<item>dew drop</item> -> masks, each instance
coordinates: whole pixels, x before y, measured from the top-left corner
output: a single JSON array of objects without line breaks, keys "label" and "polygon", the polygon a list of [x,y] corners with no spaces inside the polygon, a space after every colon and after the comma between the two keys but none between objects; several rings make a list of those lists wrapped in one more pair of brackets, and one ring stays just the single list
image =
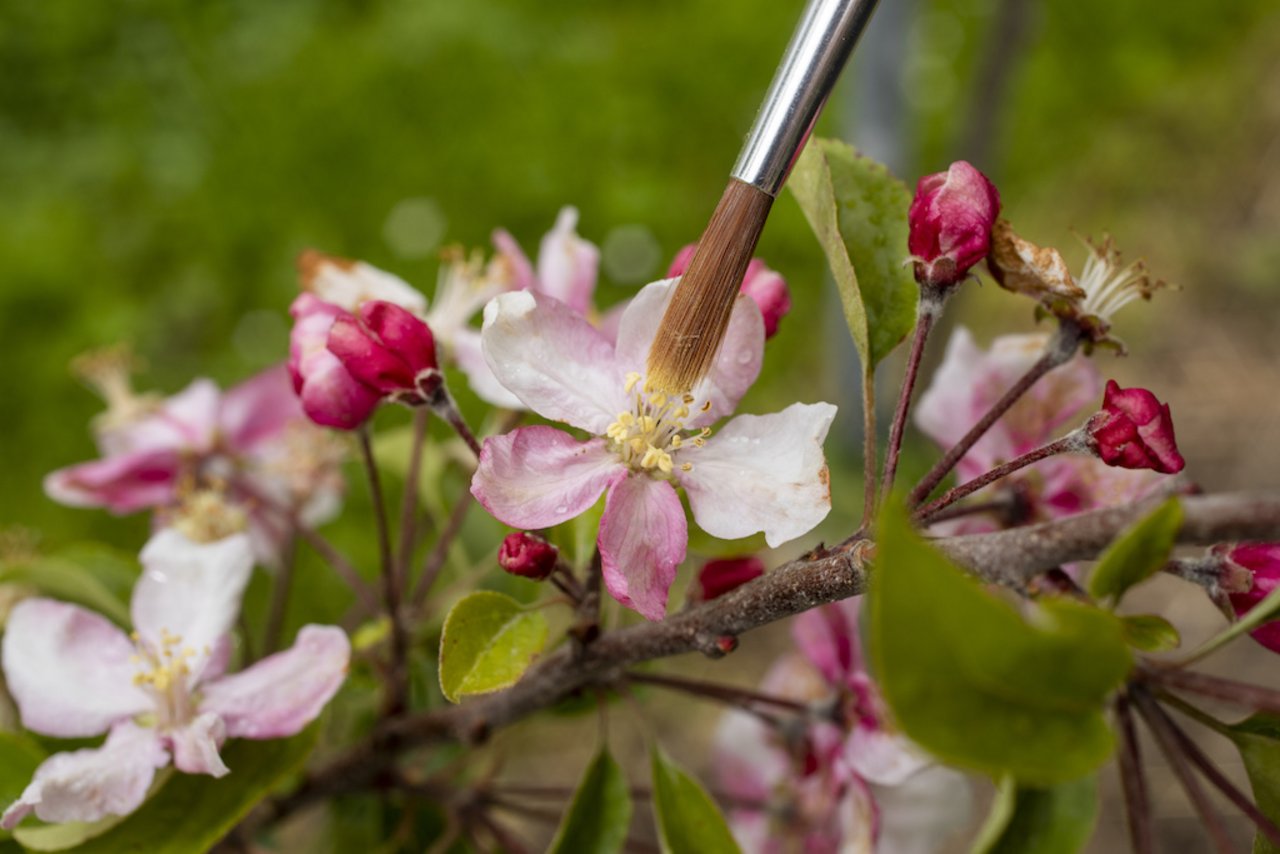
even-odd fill
[{"label": "dew drop", "polygon": [[737,361],[740,365],[747,365],[751,360],[751,352],[744,350],[738,354]]},{"label": "dew drop", "polygon": [[567,506],[561,505],[555,508],[555,513],[560,514],[567,512]]}]

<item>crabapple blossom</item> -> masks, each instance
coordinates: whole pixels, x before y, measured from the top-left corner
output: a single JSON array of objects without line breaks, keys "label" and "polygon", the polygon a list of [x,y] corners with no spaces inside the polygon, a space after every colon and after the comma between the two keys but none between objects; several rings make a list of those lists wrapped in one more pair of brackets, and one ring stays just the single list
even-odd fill
[{"label": "crabapple blossom", "polygon": [[350,652],[347,636],[336,627],[310,625],[301,629],[294,645],[235,674],[226,674],[232,628],[254,563],[249,538],[241,532],[203,542],[175,527],[158,531],[140,552],[143,572],[134,588],[130,610],[135,631],[129,635],[100,615],[75,605],[42,598],[28,598],[15,605],[7,621],[2,653],[4,677],[26,728],[50,737],[79,738],[108,734],[103,746],[56,754],[41,764],[23,794],[4,812],[0,825],[9,830],[30,813],[50,822],[87,821],[133,812],[143,801],[156,771],[172,762],[180,772],[220,777],[232,771],[223,763],[218,750],[226,738],[271,739],[294,735],[315,719],[343,682]]},{"label": "crabapple blossom", "polygon": [[955,161],[946,171],[920,177],[908,214],[909,225],[908,248],[913,260],[916,280],[922,284],[943,287],[955,285],[965,277],[970,269],[987,255],[991,239],[991,231],[1000,210],[999,192],[980,171],[965,161]]},{"label": "crabapple blossom", "polygon": [[[1252,587],[1244,592],[1230,594],[1230,602],[1237,617],[1243,617],[1275,589],[1280,580],[1280,543],[1243,543],[1225,551],[1225,558],[1232,564],[1247,570],[1252,579]],[[1258,643],[1275,652],[1280,652],[1280,621],[1270,621],[1249,633]]]},{"label": "crabapple blossom", "polygon": [[501,294],[486,307],[482,337],[485,354],[496,377],[533,412],[590,434],[585,441],[550,426],[529,426],[485,441],[471,491],[496,518],[513,527],[539,530],[574,518],[606,496],[598,538],[605,584],[617,600],[654,621],[663,617],[669,589],[687,548],[687,520],[675,487],[684,487],[697,525],[714,536],[732,539],[763,531],[768,544],[775,547],[812,529],[830,510],[830,495],[822,445],[836,409],[829,404],[794,404],[776,415],[736,417],[713,435],[709,425],[731,411],[759,373],[765,339],[760,311],[750,299],[737,299],[724,342],[710,375],[685,396],[672,398],[653,389],[644,381],[645,361],[674,286],[671,279],[644,287],[621,317],[616,345],[566,304],[533,292]]},{"label": "crabapple blossom", "polygon": [[1129,469],[1147,469],[1166,474],[1173,474],[1182,470],[1186,463],[1177,449],[1169,406],[1161,403],[1150,391],[1141,388],[1121,389],[1114,380],[1109,380],[1105,390],[1102,411],[1091,419],[1086,427],[1094,451],[1108,465]]},{"label": "crabapple blossom", "polygon": [[720,788],[735,802],[728,815],[734,835],[746,854],[770,854],[796,850],[809,852],[874,851],[915,854],[933,851],[968,818],[971,796],[965,776],[935,763],[893,729],[877,689],[864,667],[857,629],[858,600],[847,600],[800,614],[792,624],[793,639],[801,653],[784,655],[769,671],[761,688],[764,693],[810,703],[814,711],[804,720],[771,724],[740,710],[726,714],[716,735],[713,760]]},{"label": "crabapple blossom", "polygon": [[[780,273],[769,268],[762,259],[753,258],[748,265],[739,291],[751,298],[759,307],[764,321],[766,339],[773,337],[781,320],[791,310],[791,300],[786,281]],[[682,275],[687,268],[697,248],[697,243],[684,246],[674,258],[667,272],[668,278]]]},{"label": "crabapple blossom", "polygon": [[[295,513],[304,524],[315,525],[334,517],[340,507],[343,485],[339,467],[345,449],[309,422],[291,391],[284,366],[275,366],[224,392],[209,379],[197,379],[177,395],[132,408],[135,417],[125,420],[116,412],[105,435],[96,430],[103,458],[54,471],[45,478],[44,487],[51,499],[75,507],[103,507],[116,514],[171,507],[178,501],[186,484],[224,484],[229,494],[250,508],[250,528],[257,558],[267,565],[276,565],[289,534],[280,510]],[[264,506],[263,497],[276,506]]]}]

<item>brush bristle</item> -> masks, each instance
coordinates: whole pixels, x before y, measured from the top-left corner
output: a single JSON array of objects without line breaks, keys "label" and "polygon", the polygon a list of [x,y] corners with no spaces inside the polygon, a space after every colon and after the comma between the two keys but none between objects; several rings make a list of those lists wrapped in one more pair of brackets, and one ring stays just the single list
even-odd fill
[{"label": "brush bristle", "polygon": [[735,300],[773,202],[773,197],[751,185],[734,179],[730,181],[667,308],[648,356],[648,381],[652,386],[669,394],[680,394],[690,391],[708,372],[713,364],[727,328]]}]

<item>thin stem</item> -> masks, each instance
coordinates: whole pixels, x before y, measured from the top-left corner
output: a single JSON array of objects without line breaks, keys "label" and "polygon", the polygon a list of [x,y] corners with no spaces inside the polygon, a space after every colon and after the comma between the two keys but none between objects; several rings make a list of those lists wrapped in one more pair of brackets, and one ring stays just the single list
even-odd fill
[{"label": "thin stem", "polygon": [[426,408],[417,408],[414,412],[413,433],[405,484],[402,496],[399,529],[399,545],[396,556],[394,579],[399,596],[404,596],[406,589],[409,566],[415,546],[418,527],[417,512],[421,462],[430,410]]},{"label": "thin stem", "polygon": [[904,431],[913,392],[927,339],[936,317],[941,313],[943,300],[930,300],[922,292],[912,344],[900,393],[890,430],[881,489],[882,500],[887,501],[894,485]]},{"label": "thin stem", "polygon": [[281,565],[275,576],[263,642],[263,654],[268,655],[279,649],[285,616],[295,574],[297,551],[297,541],[295,537],[290,537],[286,546]]},{"label": "thin stem", "polygon": [[1131,694],[1139,712],[1150,728],[1167,760],[1208,832],[1216,850],[1222,854],[1231,854],[1232,844],[1221,818],[1191,769],[1167,718],[1163,716],[1155,702],[1141,686],[1135,686]]},{"label": "thin stem", "polygon": [[1117,754],[1117,760],[1125,804],[1131,849],[1136,854],[1152,854],[1154,848],[1151,807],[1137,736],[1127,696],[1121,694],[1116,701],[1115,706],[1121,744]]},{"label": "thin stem", "polygon": [[769,705],[804,715],[810,713],[810,708],[807,704],[783,697],[763,693],[730,685],[711,683],[682,677],[640,672],[628,672],[625,678],[634,684],[645,684],[677,691],[714,700],[732,705],[755,703]]},{"label": "thin stem", "polygon": [[379,551],[384,604],[390,624],[390,642],[391,664],[388,676],[388,695],[384,711],[390,716],[403,711],[406,702],[407,680],[406,664],[408,644],[401,613],[399,591],[391,545],[386,505],[368,428],[363,425],[357,432],[362,459],[367,474],[374,513]]},{"label": "thin stem", "polygon": [[481,446],[465,420],[448,390],[442,385],[436,395],[430,400],[429,405],[439,416],[445,419],[455,431],[466,443],[478,459],[481,453]]},{"label": "thin stem", "polygon": [[1084,434],[1080,431],[1074,431],[1068,435],[1003,464],[972,480],[951,489],[936,500],[915,511],[914,520],[923,525],[932,522],[934,513],[979,490],[988,485],[1036,462],[1060,453],[1076,451],[1082,448],[1082,438]]},{"label": "thin stem", "polygon": [[1011,510],[1015,505],[1016,500],[1011,494],[985,501],[981,501],[964,504],[956,504],[933,513],[930,517],[930,524],[988,512],[1005,513]]},{"label": "thin stem", "polygon": [[425,603],[430,590],[446,563],[450,549],[462,529],[468,512],[474,503],[474,498],[469,490],[464,490],[459,496],[431,551],[426,557],[413,594],[412,605],[415,611],[420,610]]},{"label": "thin stem", "polygon": [[1260,811],[1255,803],[1226,778],[1194,741],[1157,703],[1151,702],[1151,713],[1162,720],[1162,725],[1168,729],[1178,746],[1200,773],[1255,824],[1259,832],[1275,845],[1280,846],[1280,829]]},{"label": "thin stem", "polygon": [[1145,679],[1166,687],[1180,689],[1254,710],[1280,714],[1280,691],[1212,676],[1202,673],[1168,667],[1147,667],[1142,674]]},{"label": "thin stem", "polygon": [[863,397],[864,443],[864,505],[860,527],[862,531],[868,530],[875,517],[878,489],[877,472],[878,468],[877,449],[877,432],[874,370],[864,370],[862,384]]},{"label": "thin stem", "polygon": [[1047,344],[1042,354],[1023,376],[1019,378],[965,435],[933,466],[908,497],[908,508],[921,504],[963,457],[1009,409],[1028,392],[1035,383],[1046,374],[1070,360],[1078,349],[1081,339],[1080,328],[1073,323],[1061,323],[1056,334]]}]

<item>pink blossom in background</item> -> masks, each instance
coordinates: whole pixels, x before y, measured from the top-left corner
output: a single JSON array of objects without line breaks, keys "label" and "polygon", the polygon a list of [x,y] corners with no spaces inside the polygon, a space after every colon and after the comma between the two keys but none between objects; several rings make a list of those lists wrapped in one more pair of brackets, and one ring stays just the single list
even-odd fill
[{"label": "pink blossom in background", "polygon": [[[276,565],[289,535],[286,513],[297,513],[303,523],[314,526],[334,517],[340,508],[343,485],[340,468],[344,448],[306,419],[283,365],[270,368],[223,393],[210,379],[196,379],[183,391],[144,410],[131,423],[114,422],[101,459],[62,468],[45,477],[45,492],[55,501],[75,507],[101,507],[118,514],[170,507],[178,501],[181,486],[223,482],[232,498],[240,500],[249,511],[256,557],[266,565]],[[266,498],[277,507],[263,506]]]},{"label": "pink blossom in background", "polygon": [[130,610],[135,630],[131,636],[101,616],[78,606],[43,598],[24,599],[10,611],[3,640],[2,659],[5,681],[27,729],[57,738],[82,738],[108,734],[103,746],[55,754],[42,763],[25,791],[4,813],[0,826],[10,830],[31,812],[49,822],[89,821],[133,812],[143,801],[156,771],[172,762],[180,772],[220,777],[230,772],[218,752],[226,738],[272,739],[294,735],[315,719],[344,680],[350,652],[347,636],[337,627],[305,626],[292,648],[265,658],[238,674],[225,674],[230,650],[229,638],[253,564],[251,541],[243,532],[209,542],[197,542],[169,527],[155,534],[141,552],[143,572],[134,589]]},{"label": "pink blossom in background", "polygon": [[575,518],[607,495],[598,538],[606,587],[617,600],[653,620],[664,617],[668,591],[688,546],[685,514],[675,487],[684,487],[696,522],[711,535],[733,540],[761,531],[772,547],[809,532],[830,510],[830,496],[822,443],[836,411],[830,404],[796,404],[772,416],[738,416],[713,435],[709,426],[730,413],[759,373],[765,340],[759,310],[749,298],[737,300],[720,354],[709,376],[687,396],[675,400],[645,387],[645,360],[675,282],[669,280],[644,287],[626,310],[615,344],[566,304],[532,292],[503,293],[486,307],[482,337],[485,355],[495,376],[534,413],[588,433],[585,441],[550,426],[530,426],[485,441],[471,492],[496,518],[513,527],[538,530]]},{"label": "pink blossom in background", "polygon": [[803,727],[773,726],[750,714],[734,710],[725,716],[715,738],[713,760],[719,788],[731,798],[729,818],[734,835],[746,854],[777,854],[799,850],[814,854],[854,851],[921,854],[938,850],[949,835],[966,824],[972,795],[964,775],[935,763],[892,728],[875,685],[865,670],[857,633],[858,600],[848,600],[806,612],[792,621],[793,637],[801,654],[787,654],[774,665],[761,686],[762,692],[837,710],[831,720],[809,720]]},{"label": "pink blossom in background", "polygon": [[[787,284],[782,275],[768,267],[762,259],[753,258],[748,265],[740,290],[757,304],[764,320],[766,340],[776,334],[781,319],[787,315],[791,308],[791,300]],[[667,273],[667,277],[678,277],[685,272],[697,248],[697,243],[684,246],[674,258]]]},{"label": "pink blossom in background", "polygon": [[1087,428],[1097,454],[1108,465],[1129,469],[1147,469],[1166,474],[1173,474],[1183,470],[1185,463],[1177,448],[1169,405],[1160,402],[1150,391],[1140,388],[1122,389],[1112,380],[1107,383],[1101,412],[1090,421]]},{"label": "pink blossom in background", "polygon": [[919,283],[940,286],[954,285],[964,278],[972,267],[985,258],[991,245],[991,232],[1000,211],[1000,201],[998,191],[981,172],[965,161],[956,161],[947,170],[920,178],[908,214],[909,226],[908,249],[914,260],[916,278]]}]

